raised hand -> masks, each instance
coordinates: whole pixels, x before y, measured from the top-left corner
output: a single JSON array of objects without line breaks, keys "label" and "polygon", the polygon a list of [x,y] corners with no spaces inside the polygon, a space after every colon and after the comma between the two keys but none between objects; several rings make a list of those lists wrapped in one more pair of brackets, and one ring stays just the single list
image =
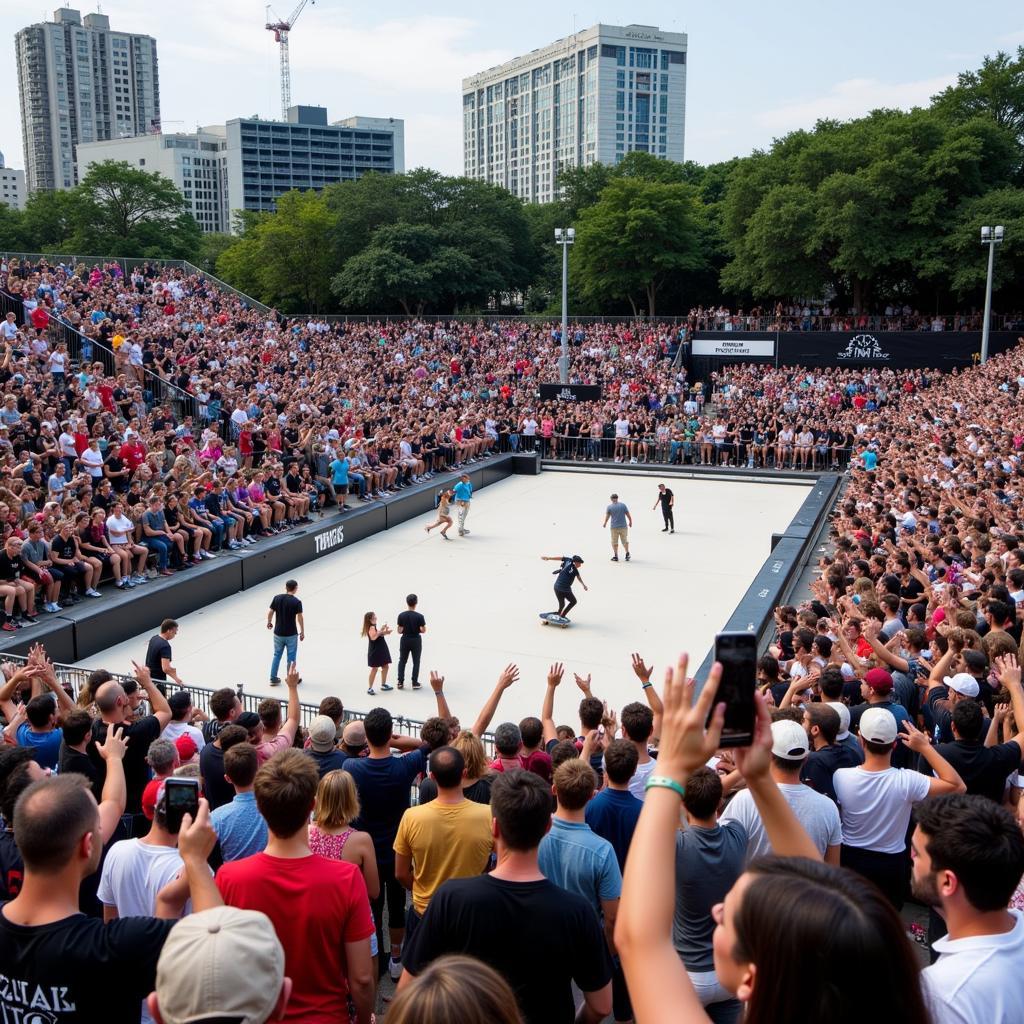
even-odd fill
[{"label": "raised hand", "polygon": [[748,782],[768,776],[771,763],[772,735],[771,730],[771,716],[767,702],[762,694],[754,693],[756,715],[754,732],[751,745],[745,748],[736,748],[734,752],[737,767]]},{"label": "raised hand", "polygon": [[653,671],[653,666],[647,666],[639,653],[633,653],[631,657],[633,671],[641,682],[645,684],[649,682]]},{"label": "raised hand", "polygon": [[442,692],[445,677],[432,669],[429,680],[432,691],[436,694]]},{"label": "raised hand", "polygon": [[143,665],[141,666],[132,660],[132,663],[134,676],[141,686],[146,687],[151,684],[151,674],[149,668]]},{"label": "raised hand", "polygon": [[903,720],[900,724],[904,732],[900,733],[898,738],[909,748],[918,753],[922,753],[929,748],[930,744],[927,734],[922,731],[917,729],[909,720]]},{"label": "raised hand", "polygon": [[996,658],[995,663],[996,676],[1000,683],[1008,689],[1019,687],[1021,683],[1021,669],[1015,656],[1010,653]]},{"label": "raised hand", "polygon": [[564,673],[564,665],[561,663],[554,663],[549,669],[547,677],[547,682],[549,686],[556,687],[561,683]]},{"label": "raised hand", "polygon": [[104,742],[97,745],[97,750],[104,761],[115,760],[123,760],[130,738],[124,734],[124,730],[120,726],[110,725],[107,730]]},{"label": "raised hand", "polygon": [[183,814],[181,827],[178,834],[178,850],[183,860],[206,861],[217,842],[217,835],[210,822],[210,810],[208,800],[200,798],[198,812],[194,821],[189,813]]},{"label": "raised hand", "polygon": [[725,704],[716,706],[709,730],[705,734],[705,724],[720,682],[722,667],[716,662],[695,704],[694,701],[695,680],[687,676],[688,654],[680,654],[676,667],[665,669],[664,708],[657,772],[678,780],[687,778],[694,771],[706,763],[718,747],[724,718]]},{"label": "raised hand", "polygon": [[288,668],[285,681],[288,688],[297,688],[301,681],[297,666],[294,662]]},{"label": "raised hand", "polygon": [[506,689],[513,685],[519,678],[519,670],[517,665],[511,663],[505,667],[498,679],[498,684],[502,689]]},{"label": "raised hand", "polygon": [[574,673],[575,683],[584,694],[584,695],[588,697],[592,696],[591,689],[591,681],[592,677],[589,672],[586,677],[583,677],[578,674]]}]

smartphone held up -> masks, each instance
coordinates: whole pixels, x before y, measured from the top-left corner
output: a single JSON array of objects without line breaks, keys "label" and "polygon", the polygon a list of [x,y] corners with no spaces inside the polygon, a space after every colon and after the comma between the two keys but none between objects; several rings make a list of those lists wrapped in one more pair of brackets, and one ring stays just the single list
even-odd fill
[{"label": "smartphone held up", "polygon": [[740,747],[749,746],[753,739],[756,716],[754,698],[757,667],[757,654],[756,639],[753,633],[736,631],[717,634],[715,640],[715,658],[722,666],[721,678],[715,700],[708,718],[709,725],[715,706],[725,703],[725,717],[720,743],[720,747]]}]

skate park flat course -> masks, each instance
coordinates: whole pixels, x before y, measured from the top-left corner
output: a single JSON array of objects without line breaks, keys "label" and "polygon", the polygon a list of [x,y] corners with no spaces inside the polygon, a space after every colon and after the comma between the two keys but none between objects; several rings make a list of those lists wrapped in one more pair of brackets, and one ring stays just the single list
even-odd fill
[{"label": "skate park flat course", "polygon": [[[440,671],[451,710],[468,729],[506,663],[519,664],[521,679],[504,694],[493,724],[540,713],[548,665],[564,661],[566,674],[555,700],[557,722],[575,725],[579,693],[572,674],[593,675],[593,692],[618,707],[643,695],[629,664],[632,650],[654,665],[659,690],[663,668],[685,649],[696,667],[770,553],[771,533],[784,531],[811,487],[801,485],[547,471],[538,476],[514,476],[477,492],[467,522],[471,535],[446,541],[422,528],[436,519],[432,512],[293,570],[304,607],[307,640],[299,644],[300,698],[309,704],[335,694],[353,711],[384,704],[394,713],[420,719],[436,713],[428,672]],[[244,684],[246,693],[287,698],[285,689],[268,687],[272,640],[265,620],[271,598],[284,590],[285,575],[180,618],[180,631],[172,643],[174,664],[184,683],[207,688]],[[401,692],[367,695],[366,639],[359,636],[363,613],[372,610],[393,628],[409,592],[417,592],[426,622],[419,692],[410,690],[411,671]],[[555,608],[553,564],[539,556],[578,554],[586,560],[580,572],[590,591],[576,583],[571,629],[539,629],[538,610]],[[611,492],[617,492],[633,514],[632,561],[612,563],[608,531],[601,526]],[[149,631],[81,662],[89,667],[130,673],[132,659],[143,662],[148,638],[159,630],[155,621]],[[663,533],[660,510],[651,510],[661,479],[675,492],[676,534]],[[400,637],[388,636],[393,662],[388,682],[396,684]]]}]

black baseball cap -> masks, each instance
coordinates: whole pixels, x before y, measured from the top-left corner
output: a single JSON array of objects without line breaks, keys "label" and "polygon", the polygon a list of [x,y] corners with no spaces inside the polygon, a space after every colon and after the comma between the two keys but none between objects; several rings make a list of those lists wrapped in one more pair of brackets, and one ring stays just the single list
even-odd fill
[{"label": "black baseball cap", "polygon": [[584,559],[579,555],[575,555],[571,557],[573,562],[579,564],[584,564]]}]

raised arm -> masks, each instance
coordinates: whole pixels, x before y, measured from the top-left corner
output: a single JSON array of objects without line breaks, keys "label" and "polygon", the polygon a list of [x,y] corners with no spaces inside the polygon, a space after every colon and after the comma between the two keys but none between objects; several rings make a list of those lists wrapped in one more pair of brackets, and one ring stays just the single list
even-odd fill
[{"label": "raised arm", "polygon": [[108,725],[105,741],[96,748],[105,765],[106,773],[99,806],[101,836],[104,843],[108,842],[118,825],[126,807],[126,783],[123,762],[128,740],[119,726]]},{"label": "raised arm", "polygon": [[153,714],[159,722],[162,731],[169,723],[172,716],[171,710],[166,698],[160,691],[153,682],[148,668],[139,665],[133,661],[134,674],[137,680],[146,692]]},{"label": "raised arm", "polygon": [[1014,655],[1004,655],[996,659],[995,665],[998,679],[1006,688],[1010,695],[1014,719],[1018,731],[1013,739],[1024,751],[1024,688],[1021,681],[1021,669]]},{"label": "raised arm", "polygon": [[[435,671],[431,671],[429,680],[431,688],[435,695],[438,716],[447,720],[452,717],[446,698],[443,692],[443,688],[445,677]],[[474,734],[479,735],[475,729]]]},{"label": "raised arm", "polygon": [[680,794],[691,773],[704,764],[716,749],[724,718],[724,707],[716,708],[709,734],[704,734],[704,723],[713,700],[721,670],[718,664],[694,705],[695,681],[687,678],[688,658],[683,654],[674,669],[666,670],[664,726],[656,774],[647,783],[646,797],[630,847],[614,938],[630,990],[636,1019],[647,1024],[674,1024],[679,1020],[707,1021],[704,1010],[672,942],[673,902],[662,895],[675,887],[675,838],[681,817]]},{"label": "raised arm", "polygon": [[562,680],[564,672],[564,667],[562,663],[555,663],[549,669],[547,677],[547,687],[543,703],[542,714],[543,741],[545,746],[550,742],[557,739],[556,728],[553,717],[553,707],[555,690]]},{"label": "raised arm", "polygon": [[66,714],[74,710],[76,706],[59,681],[57,677],[53,663],[43,653],[39,666],[39,673],[44,682],[55,695],[57,700],[58,708],[61,714]]},{"label": "raised arm", "polygon": [[651,680],[653,672],[653,666],[647,666],[639,653],[632,653],[632,667],[635,674],[642,684],[642,691],[653,713],[653,719],[652,740],[657,742],[661,734],[664,709],[664,705]]},{"label": "raised arm", "polygon": [[898,738],[908,747],[920,755],[928,764],[935,776],[929,779],[930,786],[929,795],[934,796],[966,792],[966,787],[960,775],[929,741],[928,735],[917,729],[908,719],[899,723],[904,731]]},{"label": "raised arm", "polygon": [[288,707],[286,721],[281,727],[280,734],[288,738],[289,743],[293,743],[299,727],[301,716],[301,708],[298,691],[300,680],[297,665],[293,663],[288,668],[285,682],[288,690]]},{"label": "raised arm", "polygon": [[12,699],[21,685],[32,676],[32,670],[27,666],[23,666],[16,669],[0,688],[0,709],[3,713],[5,718],[9,721],[17,714],[17,708]]},{"label": "raised arm", "polygon": [[494,716],[503,693],[519,679],[519,670],[517,665],[510,663],[501,673],[493,690],[481,709],[473,726],[472,732],[478,737],[483,735]]},{"label": "raised arm", "polygon": [[755,692],[756,719],[754,737],[750,748],[737,748],[735,754],[737,766],[745,780],[753,798],[775,855],[785,857],[802,857],[822,861],[822,855],[803,827],[770,774],[772,741],[770,712],[762,694]]}]

